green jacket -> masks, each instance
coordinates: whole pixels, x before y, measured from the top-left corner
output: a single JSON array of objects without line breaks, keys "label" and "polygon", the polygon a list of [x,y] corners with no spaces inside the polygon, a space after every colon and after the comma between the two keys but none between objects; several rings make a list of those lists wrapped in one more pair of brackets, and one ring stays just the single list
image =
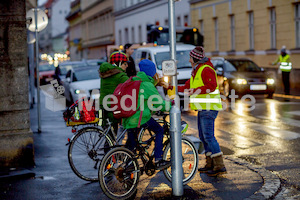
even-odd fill
[{"label": "green jacket", "polygon": [[[151,111],[147,103],[151,95],[153,99],[152,100],[150,99],[153,102],[157,102],[154,104],[152,104],[154,108],[159,108],[157,107],[161,106],[161,111],[169,111],[171,107],[171,103],[163,100],[163,99],[159,94],[157,90],[154,85],[154,80],[152,77],[148,76],[143,72],[138,72],[137,75],[139,77],[133,77],[133,80],[142,80],[142,82],[140,86],[140,90],[138,96],[137,111],[135,114],[128,118],[123,118],[122,121],[124,128],[128,129],[132,128],[136,128],[138,125],[139,120],[141,111],[140,102],[141,98],[145,99],[144,100],[143,105],[144,103],[144,109],[142,115],[141,124],[139,125],[142,125],[149,121],[151,117]],[[161,98],[161,102],[158,101],[158,98]],[[153,97],[152,95],[157,95],[157,97]]]},{"label": "green jacket", "polygon": [[[104,109],[103,108],[103,100],[106,95],[113,94],[114,91],[119,84],[124,82],[129,79],[129,78],[123,69],[120,68],[107,62],[105,62],[100,65],[99,72],[101,78],[100,89],[100,108]],[[112,112],[108,112],[108,116],[111,122],[113,122],[113,123],[118,121],[113,118],[113,116]],[[104,123],[106,123],[106,120],[104,120]]]}]

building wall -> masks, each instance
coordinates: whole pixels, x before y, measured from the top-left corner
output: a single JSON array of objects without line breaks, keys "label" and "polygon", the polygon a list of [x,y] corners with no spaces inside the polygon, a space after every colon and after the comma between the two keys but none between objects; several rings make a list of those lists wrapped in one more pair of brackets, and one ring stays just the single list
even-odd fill
[{"label": "building wall", "polygon": [[0,1],[0,83],[0,151],[0,168],[6,167],[10,168],[17,167],[29,167],[34,165],[34,157],[32,132],[30,128],[28,86],[28,73],[27,52],[26,17],[25,0],[16,0],[12,1]]},{"label": "building wall", "polygon": [[114,4],[113,0],[97,0],[99,1],[93,0],[94,1],[86,0],[82,0],[81,3],[82,16],[81,20],[82,34],[82,40],[83,58],[88,59],[94,59],[101,58],[106,56],[106,49],[107,45],[114,44],[114,21],[113,12]]},{"label": "building wall", "polygon": [[[291,60],[293,64],[293,68],[300,69],[300,46],[296,47],[295,14],[295,6],[298,0],[223,0],[209,0],[205,1],[193,0],[190,2],[191,10],[191,25],[197,27],[204,36],[204,46],[208,56],[241,57],[247,57],[253,59],[259,66],[274,68],[278,66],[272,66],[268,63],[275,61],[280,51],[281,48],[284,44],[291,55]],[[275,9],[276,15],[276,48],[272,50],[271,45],[270,12],[271,9]],[[250,40],[249,27],[249,13],[253,12],[254,32],[254,48],[251,48],[249,40]],[[231,39],[230,16],[234,16],[235,20],[235,49],[231,49]],[[219,21],[218,22],[217,40],[215,36],[215,20]],[[216,48],[216,43],[218,40],[218,48]],[[204,30],[200,30],[202,26]]]},{"label": "building wall", "polygon": [[66,20],[66,16],[69,14],[70,10],[70,6],[71,0],[56,0],[52,5],[52,10],[51,8],[52,15],[51,13],[52,21],[51,19],[52,25],[52,37],[56,37],[56,36],[66,32],[66,30],[68,27],[68,21]]},{"label": "building wall", "polygon": [[[159,21],[159,25],[165,26],[168,19],[168,1],[162,0],[134,1],[136,2],[119,0],[115,0],[116,9],[115,16],[115,35],[116,45],[123,45],[127,43],[136,43],[147,42],[147,29],[146,31],[147,24],[155,24]],[[189,19],[190,8],[188,0],[183,0],[175,3],[175,23],[179,16],[180,22],[179,26],[184,26],[184,16],[188,16]]]}]

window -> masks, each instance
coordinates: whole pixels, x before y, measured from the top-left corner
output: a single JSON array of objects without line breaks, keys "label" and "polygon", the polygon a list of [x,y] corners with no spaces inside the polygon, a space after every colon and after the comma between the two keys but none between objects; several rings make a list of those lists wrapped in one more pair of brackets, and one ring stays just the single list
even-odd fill
[{"label": "window", "polygon": [[219,49],[219,42],[218,37],[219,39],[218,30],[218,19],[216,18],[214,18],[214,26],[215,40],[215,51],[218,51]]},{"label": "window", "polygon": [[179,15],[177,18],[177,21],[176,26],[181,26],[181,19]]},{"label": "window", "polygon": [[165,19],[165,26],[166,26],[170,25],[168,23],[168,19]]},{"label": "window", "polygon": [[131,30],[131,37],[132,35],[131,42],[134,43],[135,43],[135,34],[134,30],[135,32],[134,27],[132,27]]},{"label": "window", "polygon": [[184,18],[184,26],[188,26],[189,22],[188,19],[188,15],[185,15]]},{"label": "window", "polygon": [[142,31],[141,24],[138,28],[139,38],[139,42],[142,42]]},{"label": "window", "polygon": [[253,12],[249,12],[248,16],[249,18],[249,28],[248,26],[249,30],[249,48],[250,50],[254,50],[254,21]]},{"label": "window", "polygon": [[230,29],[231,45],[231,50],[235,50],[235,19],[234,15],[231,15],[230,18]]},{"label": "window", "polygon": [[119,30],[119,44],[122,44],[122,32],[123,31]]},{"label": "window", "polygon": [[276,49],[276,17],[275,8],[271,8],[270,11],[270,29],[271,49]]},{"label": "window", "polygon": [[295,9],[295,18],[296,34],[296,48],[300,48],[300,4],[296,4]]},{"label": "window", "polygon": [[204,34],[204,21],[202,20],[198,21],[200,22],[200,32],[203,36]]},{"label": "window", "polygon": [[125,28],[125,41],[123,42],[128,43],[129,41],[129,39],[128,28]]}]

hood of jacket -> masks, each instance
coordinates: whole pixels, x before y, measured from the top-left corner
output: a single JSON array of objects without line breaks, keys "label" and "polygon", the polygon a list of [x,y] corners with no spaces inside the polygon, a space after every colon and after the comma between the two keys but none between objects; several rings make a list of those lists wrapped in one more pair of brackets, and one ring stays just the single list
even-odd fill
[{"label": "hood of jacket", "polygon": [[99,69],[99,73],[101,78],[106,78],[118,73],[122,72],[126,72],[124,70],[120,68],[115,65],[113,65],[107,62],[105,62],[101,64]]},{"label": "hood of jacket", "polygon": [[153,78],[145,74],[147,73],[140,71],[139,71],[136,76],[132,78],[134,81],[138,80],[142,80],[142,82],[151,82],[154,86],[155,80]]}]

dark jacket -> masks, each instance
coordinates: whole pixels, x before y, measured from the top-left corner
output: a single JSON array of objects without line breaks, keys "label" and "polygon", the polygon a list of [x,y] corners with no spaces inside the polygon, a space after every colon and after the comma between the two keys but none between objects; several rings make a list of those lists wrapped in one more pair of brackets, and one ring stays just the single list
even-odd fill
[{"label": "dark jacket", "polygon": [[127,66],[126,72],[129,78],[131,76],[136,76],[137,72],[136,71],[134,59],[130,56],[129,59],[130,62],[128,64],[128,68]]}]

